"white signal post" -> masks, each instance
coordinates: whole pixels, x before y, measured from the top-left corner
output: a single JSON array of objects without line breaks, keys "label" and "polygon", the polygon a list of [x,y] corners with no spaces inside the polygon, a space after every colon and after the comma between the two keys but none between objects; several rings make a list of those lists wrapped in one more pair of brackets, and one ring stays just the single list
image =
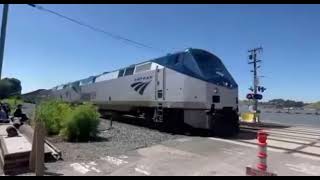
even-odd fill
[{"label": "white signal post", "polygon": [[[260,60],[258,60],[257,57],[257,53],[262,51],[263,50],[262,47],[258,47],[260,48],[255,48],[248,51],[250,53],[252,53],[249,56],[250,61],[252,59],[248,64],[253,64],[253,71],[252,69],[253,75],[253,89],[254,95],[256,95],[258,90],[259,82],[258,76],[257,73],[257,69],[261,67],[256,65],[258,64],[257,63],[262,61]],[[254,109],[255,113],[254,119],[259,121],[260,123],[259,115],[257,118],[258,108],[258,100],[257,98],[253,98],[254,102],[254,106],[253,111]]]}]

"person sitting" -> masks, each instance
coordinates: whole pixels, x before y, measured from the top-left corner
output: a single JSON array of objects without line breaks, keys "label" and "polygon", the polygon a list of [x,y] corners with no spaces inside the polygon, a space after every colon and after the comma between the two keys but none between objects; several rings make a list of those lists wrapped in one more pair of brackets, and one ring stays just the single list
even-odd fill
[{"label": "person sitting", "polygon": [[9,121],[7,117],[7,115],[3,108],[4,107],[0,107],[0,123],[8,123]]},{"label": "person sitting", "polygon": [[22,105],[19,104],[17,107],[17,108],[14,113],[13,116],[16,117],[21,118],[21,122],[24,122],[28,120],[28,118],[22,111]]},{"label": "person sitting", "polygon": [[11,111],[10,107],[8,103],[4,103],[2,106],[7,115],[7,119],[9,119],[9,118]]}]

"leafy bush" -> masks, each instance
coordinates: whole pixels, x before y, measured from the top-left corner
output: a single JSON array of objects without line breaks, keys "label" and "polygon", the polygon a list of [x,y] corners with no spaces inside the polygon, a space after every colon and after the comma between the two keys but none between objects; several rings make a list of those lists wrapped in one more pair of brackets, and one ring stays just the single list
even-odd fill
[{"label": "leafy bush", "polygon": [[53,100],[40,103],[36,108],[36,115],[35,120],[38,120],[44,122],[48,135],[61,135],[65,139],[69,141],[87,141],[91,138],[95,138],[98,132],[97,130],[99,123],[99,118],[100,116],[96,107],[91,104],[85,104],[77,106],[62,102]]},{"label": "leafy bush", "polygon": [[96,136],[98,132],[97,130],[99,123],[99,118],[100,116],[96,108],[96,107],[91,104],[84,104],[78,106],[73,109],[72,113],[68,116],[66,121],[63,124],[63,129],[61,133],[62,136],[66,139],[70,141],[87,141],[91,138],[97,137]]},{"label": "leafy bush", "polygon": [[49,135],[55,135],[59,134],[62,128],[63,123],[66,119],[72,113],[72,109],[70,105],[69,104],[57,101],[47,101],[39,104],[36,109],[36,119],[41,121],[45,123],[44,124]]}]

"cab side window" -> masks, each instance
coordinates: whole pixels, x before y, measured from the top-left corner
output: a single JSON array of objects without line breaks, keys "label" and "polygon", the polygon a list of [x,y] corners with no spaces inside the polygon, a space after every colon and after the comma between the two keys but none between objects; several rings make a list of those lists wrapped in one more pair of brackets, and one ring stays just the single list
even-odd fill
[{"label": "cab side window", "polygon": [[151,67],[152,63],[145,63],[147,64],[138,65],[136,66],[135,73],[137,73],[147,71],[151,69]]},{"label": "cab side window", "polygon": [[124,69],[121,69],[119,72],[118,77],[122,77],[124,73]]},{"label": "cab side window", "polygon": [[130,67],[126,68],[126,70],[124,76],[132,75],[134,71],[134,68],[136,67]]}]

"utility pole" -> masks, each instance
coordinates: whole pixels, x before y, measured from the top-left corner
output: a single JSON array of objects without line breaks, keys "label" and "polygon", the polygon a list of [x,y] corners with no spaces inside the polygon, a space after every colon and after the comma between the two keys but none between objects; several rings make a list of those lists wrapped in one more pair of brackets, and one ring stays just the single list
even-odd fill
[{"label": "utility pole", "polygon": [[[258,95],[257,94],[259,83],[259,81],[257,73],[257,69],[261,67],[256,64],[262,61],[257,59],[257,54],[263,50],[262,47],[258,47],[260,48],[255,48],[248,51],[250,53],[249,58],[251,61],[247,64],[253,64],[253,70],[250,72],[253,72],[253,91],[254,95]],[[258,112],[258,100],[257,98],[253,98],[254,102],[254,106],[253,109],[257,114]]]},{"label": "utility pole", "polygon": [[5,42],[6,32],[7,21],[9,5],[8,4],[4,4],[3,7],[2,23],[1,28],[0,45],[0,79],[1,81],[2,69],[4,53]]}]

